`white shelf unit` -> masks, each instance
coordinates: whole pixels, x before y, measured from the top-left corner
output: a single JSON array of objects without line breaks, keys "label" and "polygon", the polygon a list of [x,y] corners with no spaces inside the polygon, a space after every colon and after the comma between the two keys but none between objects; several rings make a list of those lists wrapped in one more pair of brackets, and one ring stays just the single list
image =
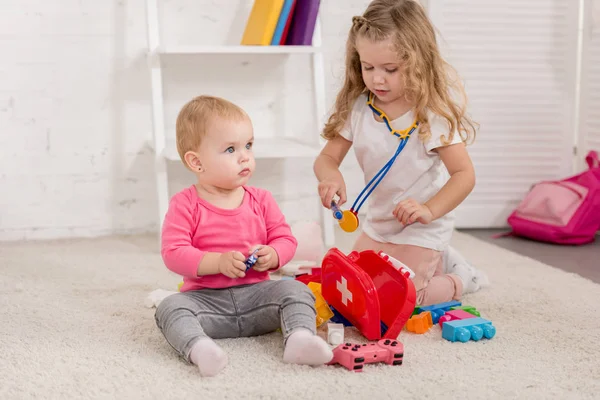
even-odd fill
[{"label": "white shelf unit", "polygon": [[[167,162],[180,160],[176,149],[174,131],[167,135],[164,118],[165,114],[163,91],[163,82],[162,59],[171,55],[235,54],[242,56],[246,54],[262,54],[266,56],[284,56],[294,54],[305,54],[311,58],[314,102],[316,119],[315,134],[322,128],[326,112],[325,105],[325,87],[323,55],[321,49],[321,40],[320,17],[316,22],[312,46],[262,46],[228,45],[188,45],[164,46],[160,40],[160,26],[158,0],[146,0],[148,55],[148,63],[151,80],[153,122],[152,126],[153,146],[155,153],[155,166],[158,209],[158,225],[160,233],[164,216],[168,208],[169,199]],[[318,155],[323,143],[321,139],[315,138],[314,144],[304,142],[288,137],[277,136],[270,138],[259,137],[255,139],[255,155],[256,159],[273,158],[308,158],[313,159]],[[333,219],[328,211],[321,206],[319,200],[318,207],[324,242],[329,248],[335,242]]]}]

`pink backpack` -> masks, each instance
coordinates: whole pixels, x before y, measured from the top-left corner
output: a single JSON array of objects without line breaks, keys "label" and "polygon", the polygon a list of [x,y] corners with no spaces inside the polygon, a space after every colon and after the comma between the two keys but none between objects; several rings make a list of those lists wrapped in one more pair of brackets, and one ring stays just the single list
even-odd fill
[{"label": "pink backpack", "polygon": [[594,241],[596,233],[600,228],[600,164],[597,152],[591,150],[586,158],[589,169],[577,175],[561,180],[540,182],[534,185],[522,201],[508,218],[507,222],[511,227],[514,235],[521,236],[540,241],[553,243],[579,245]]}]

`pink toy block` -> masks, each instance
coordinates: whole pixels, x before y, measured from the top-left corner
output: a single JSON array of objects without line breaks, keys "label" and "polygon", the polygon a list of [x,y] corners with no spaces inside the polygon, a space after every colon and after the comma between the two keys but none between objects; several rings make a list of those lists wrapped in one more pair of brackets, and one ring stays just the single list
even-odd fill
[{"label": "pink toy block", "polygon": [[456,320],[460,320],[472,318],[475,318],[476,316],[470,313],[463,310],[458,309],[456,310],[452,310],[445,313],[444,315],[440,317],[439,322],[440,327],[444,328],[443,327],[444,322],[446,322]]},{"label": "pink toy block", "polygon": [[375,343],[361,344],[345,343],[338,346],[333,350],[333,359],[327,365],[339,364],[354,372],[362,372],[364,364],[371,363],[383,362],[389,365],[402,365],[404,352],[403,344],[396,340],[386,339],[382,339]]}]

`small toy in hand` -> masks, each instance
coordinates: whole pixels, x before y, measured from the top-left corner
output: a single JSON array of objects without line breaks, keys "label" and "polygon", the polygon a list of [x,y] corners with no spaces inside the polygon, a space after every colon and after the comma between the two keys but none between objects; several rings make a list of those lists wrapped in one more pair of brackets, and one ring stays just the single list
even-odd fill
[{"label": "small toy in hand", "polygon": [[257,257],[256,254],[260,249],[261,248],[256,248],[245,261],[246,269],[246,271],[254,266],[257,261]]},{"label": "small toy in hand", "polygon": [[331,205],[331,209],[333,213],[334,218],[341,221],[343,218],[343,213],[341,209],[338,206],[335,201],[332,200]]}]

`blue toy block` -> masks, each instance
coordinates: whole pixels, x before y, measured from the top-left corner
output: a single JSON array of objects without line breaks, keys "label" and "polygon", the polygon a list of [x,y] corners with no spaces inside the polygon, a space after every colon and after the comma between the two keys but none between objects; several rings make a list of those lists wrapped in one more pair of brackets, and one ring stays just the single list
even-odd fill
[{"label": "blue toy block", "polygon": [[419,314],[428,310],[431,314],[433,324],[437,324],[441,316],[442,316],[453,307],[461,306],[463,304],[458,301],[451,301],[447,302],[441,303],[425,306],[421,306],[415,310],[414,314]]},{"label": "blue toy block", "polygon": [[494,337],[497,329],[493,326],[491,321],[478,317],[461,320],[457,320],[446,322],[444,322],[442,329],[442,337],[447,340],[453,342],[460,341],[464,343],[470,340],[478,341],[484,337],[490,339]]}]

